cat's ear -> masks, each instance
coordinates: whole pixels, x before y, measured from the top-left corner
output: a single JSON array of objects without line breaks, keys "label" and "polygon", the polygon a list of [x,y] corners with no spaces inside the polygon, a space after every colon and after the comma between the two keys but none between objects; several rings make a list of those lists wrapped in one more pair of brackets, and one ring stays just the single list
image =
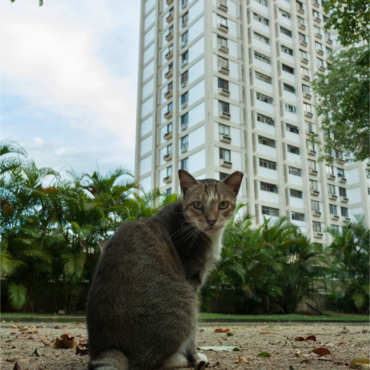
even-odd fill
[{"label": "cat's ear", "polygon": [[196,184],[198,184],[198,181],[190,174],[187,171],[183,170],[180,169],[178,173],[180,182],[180,184],[184,197],[190,187]]},{"label": "cat's ear", "polygon": [[238,194],[241,184],[243,177],[243,173],[239,171],[236,171],[223,180],[222,182],[232,189],[236,196]]}]

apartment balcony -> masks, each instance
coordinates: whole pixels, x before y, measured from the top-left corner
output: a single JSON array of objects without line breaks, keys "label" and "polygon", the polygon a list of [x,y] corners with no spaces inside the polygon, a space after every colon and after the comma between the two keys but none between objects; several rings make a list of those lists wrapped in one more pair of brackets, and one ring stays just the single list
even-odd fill
[{"label": "apartment balcony", "polygon": [[316,133],[314,131],[306,130],[306,136],[309,136],[310,137]]},{"label": "apartment balcony", "polygon": [[299,44],[302,46],[306,48],[308,46],[307,42],[303,40],[299,40]]},{"label": "apartment balcony", "polygon": [[303,57],[300,57],[300,59],[301,63],[306,64],[310,63],[309,62],[309,60]]},{"label": "apartment balcony", "polygon": [[222,31],[223,32],[228,33],[229,31],[229,27],[220,23],[218,23],[217,26],[218,30]]},{"label": "apartment balcony", "polygon": [[336,177],[335,175],[331,174],[327,174],[327,179],[333,181],[335,181]]},{"label": "apartment balcony", "polygon": [[319,2],[315,1],[313,1],[312,5],[317,8],[321,7],[320,6]]},{"label": "apartment balcony", "polygon": [[166,184],[168,184],[172,182],[172,175],[168,175],[170,176],[167,176],[163,178],[163,182]]},{"label": "apartment balcony", "polygon": [[222,1],[218,0],[217,8],[225,12],[228,12],[228,8],[226,4],[225,5]]},{"label": "apartment balcony", "polygon": [[339,177],[339,182],[343,184],[346,184],[347,183],[347,179],[343,177]]},{"label": "apartment balcony", "polygon": [[321,217],[321,212],[320,211],[312,210],[312,216],[315,217]]},{"label": "apartment balcony", "polygon": [[321,193],[317,190],[315,190],[311,189],[310,191],[310,195],[313,196],[319,196],[320,194]]},{"label": "apartment balcony", "polygon": [[337,196],[337,195],[329,193],[329,199],[332,200],[336,201],[338,197]]},{"label": "apartment balcony", "polygon": [[333,43],[334,42],[330,39],[326,39],[326,43],[329,43],[327,44],[332,45]]},{"label": "apartment balcony", "polygon": [[346,197],[340,197],[340,201],[343,203],[348,203],[349,201],[350,200]]},{"label": "apartment balcony", "polygon": [[300,24],[299,23],[298,28],[304,31],[306,30],[306,26],[304,24]]},{"label": "apartment balcony", "polygon": [[166,3],[168,6],[172,4],[174,0],[167,0]]},{"label": "apartment balcony", "polygon": [[164,118],[168,120],[168,119],[172,118],[173,114],[173,110],[169,110],[171,111],[167,111],[164,115]]},{"label": "apartment balcony", "polygon": [[169,32],[166,36],[166,41],[171,41],[173,38],[173,31]]},{"label": "apartment balcony", "polygon": [[313,234],[314,238],[318,239],[322,239],[324,235],[322,232],[320,232],[314,231]]},{"label": "apartment balcony", "polygon": [[321,23],[321,19],[317,17],[314,17],[314,21],[319,24]]},{"label": "apartment balcony", "polygon": [[331,214],[331,220],[335,221],[339,221],[340,219],[341,218],[337,215],[333,214]]},{"label": "apartment balcony", "polygon": [[309,82],[310,80],[310,76],[302,74],[301,75],[302,80]]},{"label": "apartment balcony", "polygon": [[228,89],[224,88],[219,88],[218,91],[219,94],[227,97],[230,97],[230,91]]},{"label": "apartment balcony", "polygon": [[167,23],[171,23],[173,21],[174,17],[174,13],[172,13],[166,17],[166,21]]},{"label": "apartment balcony", "polygon": [[173,50],[172,50],[168,52],[167,52],[165,56],[166,61],[167,60],[170,60],[173,56]]},{"label": "apartment balcony", "polygon": [[314,176],[318,176],[318,171],[314,169],[309,168],[309,175]]},{"label": "apartment balcony", "polygon": [[343,159],[337,158],[336,162],[341,165],[344,165],[345,164],[345,160]]},{"label": "apartment balcony", "polygon": [[188,80],[184,81],[181,83],[181,88],[185,88],[188,84]]},{"label": "apartment balcony", "polygon": [[186,123],[182,124],[181,125],[181,131],[183,131],[187,130],[188,126],[188,124]]},{"label": "apartment balcony", "polygon": [[166,162],[168,162],[172,160],[172,153],[167,153],[169,154],[164,155],[163,160]]},{"label": "apartment balcony", "polygon": [[316,49],[316,53],[321,56],[325,55],[324,54],[324,52],[320,49]]},{"label": "apartment balcony", "polygon": [[341,218],[342,222],[349,223],[351,222],[351,219],[350,218],[346,216],[342,216]]},{"label": "apartment balcony", "polygon": [[183,60],[182,62],[181,60],[180,67],[183,68],[188,64],[188,60]]},{"label": "apartment balcony", "polygon": [[171,139],[173,135],[172,136],[172,131],[168,131],[170,132],[166,132],[164,135],[164,140],[169,140]]},{"label": "apartment balcony", "polygon": [[306,99],[311,100],[312,96],[311,95],[307,93],[303,93],[303,97]]},{"label": "apartment balcony", "polygon": [[219,67],[218,65],[218,72],[226,75],[229,75],[230,71],[228,67],[220,65]]},{"label": "apartment balcony", "polygon": [[318,69],[319,71],[324,72],[326,71],[326,68],[322,66],[319,66]]},{"label": "apartment balcony", "polygon": [[223,134],[219,134],[219,141],[227,144],[231,144],[232,140],[230,136],[228,135]]},{"label": "apartment balcony", "polygon": [[313,113],[311,112],[305,111],[304,114],[307,118],[311,118],[312,120],[313,116]]},{"label": "apartment balcony", "polygon": [[181,44],[181,46],[179,47],[184,48],[186,45],[187,47],[188,42],[187,39],[186,41],[182,41]]},{"label": "apartment balcony", "polygon": [[188,20],[184,20],[186,21],[183,21],[181,25],[183,29],[184,28],[188,25]]},{"label": "apartment balcony", "polygon": [[307,153],[308,155],[312,156],[316,156],[316,154],[317,154],[315,150],[309,149],[308,148]]},{"label": "apartment balcony", "polygon": [[181,108],[182,110],[187,108],[188,106],[188,102],[185,102],[181,104]]},{"label": "apartment balcony", "polygon": [[169,90],[164,94],[164,98],[166,99],[170,99],[173,95],[173,90],[171,89]]},{"label": "apartment balcony", "polygon": [[224,53],[228,54],[229,52],[229,48],[226,46],[221,44],[219,45],[218,46],[218,50]]},{"label": "apartment balcony", "polygon": [[181,153],[186,153],[188,150],[188,146],[183,146],[181,149]]},{"label": "apartment balcony", "polygon": [[165,78],[167,79],[170,79],[173,75],[173,69],[171,69],[165,74]]},{"label": "apartment balcony", "polygon": [[316,38],[320,39],[321,41],[322,37],[322,34],[318,33],[315,32],[314,34]]},{"label": "apartment balcony", "polygon": [[232,162],[230,161],[225,160],[221,159],[220,160],[220,166],[222,167],[231,169],[232,167]]},{"label": "apartment balcony", "polygon": [[297,12],[301,14],[305,14],[305,11],[302,7],[298,6],[297,8]]},{"label": "apartment balcony", "polygon": [[231,114],[227,112],[221,111],[219,111],[219,117],[224,119],[229,120],[231,119]]}]

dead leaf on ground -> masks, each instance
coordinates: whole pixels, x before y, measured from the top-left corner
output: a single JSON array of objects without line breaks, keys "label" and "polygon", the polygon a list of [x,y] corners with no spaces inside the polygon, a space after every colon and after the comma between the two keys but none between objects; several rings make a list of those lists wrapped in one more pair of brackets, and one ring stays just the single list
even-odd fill
[{"label": "dead leaf on ground", "polygon": [[320,347],[322,348],[318,348],[311,351],[310,353],[313,353],[319,356],[331,355],[331,352],[326,348]]},{"label": "dead leaf on ground", "polygon": [[339,332],[339,334],[348,334],[351,332],[345,327],[343,327],[342,331]]},{"label": "dead leaf on ground", "polygon": [[89,343],[88,340],[81,340],[79,343],[79,345],[87,348]]},{"label": "dead leaf on ground", "polygon": [[244,357],[242,357],[238,356],[238,363],[243,362],[247,363],[248,362],[246,358]]},{"label": "dead leaf on ground", "polygon": [[19,328],[19,326],[17,325],[12,325],[13,328]]},{"label": "dead leaf on ground", "polygon": [[270,356],[272,355],[267,352],[262,352],[258,354],[257,357],[266,357],[264,358],[268,357],[272,357]]},{"label": "dead leaf on ground", "polygon": [[301,353],[302,352],[298,350],[294,355],[297,357],[300,357]]},{"label": "dead leaf on ground", "polygon": [[258,334],[278,334],[275,332],[261,332]]},{"label": "dead leaf on ground", "polygon": [[226,333],[230,332],[230,329],[226,328],[228,329],[217,328],[219,329],[217,329],[213,332],[218,333]]},{"label": "dead leaf on ground", "polygon": [[76,355],[88,355],[88,348],[84,347],[85,346],[78,345],[76,348]]},{"label": "dead leaf on ground", "polygon": [[46,336],[39,339],[44,340],[48,338],[48,336]]},{"label": "dead leaf on ground", "polygon": [[36,330],[35,330],[31,333],[36,334],[39,332]]},{"label": "dead leaf on ground", "polygon": [[35,339],[31,336],[27,338],[27,340],[31,340]]},{"label": "dead leaf on ground", "polygon": [[296,341],[307,341],[309,340],[316,341],[316,336],[314,335],[297,335],[299,336],[295,336],[294,339]]},{"label": "dead leaf on ground", "polygon": [[350,362],[348,366],[351,367],[355,367],[356,364],[370,364],[370,362],[369,358],[363,357],[356,357],[354,358],[350,361]]},{"label": "dead leaf on ground", "polygon": [[11,335],[16,335],[17,333],[16,332],[12,332],[12,333],[9,334]]},{"label": "dead leaf on ground", "polygon": [[62,349],[73,349],[77,347],[78,346],[78,342],[71,336],[67,334],[64,334],[59,338],[54,339],[53,348],[57,349],[61,348]]},{"label": "dead leaf on ground", "polygon": [[7,340],[6,343],[12,342],[11,338],[10,340]]},{"label": "dead leaf on ground", "polygon": [[24,332],[22,331],[27,331],[28,329],[28,327],[22,327],[24,328],[20,328],[19,331]]},{"label": "dead leaf on ground", "polygon": [[52,347],[56,349],[65,349],[66,347],[64,343],[64,340],[59,338],[56,338],[53,343],[53,346]]}]

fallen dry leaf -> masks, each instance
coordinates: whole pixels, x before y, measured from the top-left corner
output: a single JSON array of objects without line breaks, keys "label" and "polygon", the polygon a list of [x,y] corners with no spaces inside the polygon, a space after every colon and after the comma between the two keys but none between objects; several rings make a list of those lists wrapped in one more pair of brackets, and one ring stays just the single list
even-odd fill
[{"label": "fallen dry leaf", "polygon": [[39,339],[44,340],[48,338],[48,336],[46,336]]},{"label": "fallen dry leaf", "polygon": [[35,339],[31,336],[27,338],[27,340],[31,340]]},{"label": "fallen dry leaf", "polygon": [[248,362],[246,358],[244,357],[239,357],[238,355],[238,363],[243,362],[247,363]]},{"label": "fallen dry leaf", "polygon": [[12,332],[12,333],[9,334],[11,335],[16,335],[16,332]]},{"label": "fallen dry leaf", "polygon": [[64,340],[59,338],[55,338],[54,342],[53,343],[53,348],[58,349],[62,348],[65,349],[66,347],[64,343]]},{"label": "fallen dry leaf", "polygon": [[261,332],[258,334],[277,334],[274,332]]},{"label": "fallen dry leaf", "polygon": [[12,325],[13,328],[19,328],[19,326],[17,325]]},{"label": "fallen dry leaf", "polygon": [[74,338],[67,334],[65,334],[60,337],[63,338],[64,346],[65,344],[66,348],[73,349],[77,347],[78,345],[78,343]]},{"label": "fallen dry leaf", "polygon": [[351,367],[355,367],[356,364],[370,364],[370,362],[369,358],[363,357],[356,357],[354,358],[350,361],[350,362],[348,366]]},{"label": "fallen dry leaf", "polygon": [[39,332],[36,330],[35,330],[31,333],[36,334]]},{"label": "fallen dry leaf", "polygon": [[302,352],[298,350],[294,355],[297,357],[300,357],[301,353]]},{"label": "fallen dry leaf", "polygon": [[88,355],[88,348],[84,347],[85,346],[78,345],[76,348],[76,355]]},{"label": "fallen dry leaf", "polygon": [[328,349],[321,347],[322,348],[318,348],[311,351],[310,353],[313,353],[319,356],[330,355],[331,355],[331,353]]},{"label": "fallen dry leaf", "polygon": [[267,352],[262,352],[258,354],[257,357],[271,357],[271,355]]},{"label": "fallen dry leaf", "polygon": [[12,342],[11,338],[10,340],[7,340],[6,343]]},{"label": "fallen dry leaf", "polygon": [[339,334],[348,334],[351,332],[345,327],[343,327],[342,331],[339,332]]},{"label": "fallen dry leaf", "polygon": [[316,341],[316,336],[314,335],[297,335],[299,336],[295,336],[294,339],[296,341],[306,341],[311,340]]},{"label": "fallen dry leaf", "polygon": [[79,343],[79,345],[84,347],[88,347],[89,342],[87,341],[89,340],[81,340]]},{"label": "fallen dry leaf", "polygon": [[216,333],[225,333],[230,332],[230,329],[225,329],[219,328],[214,331]]},{"label": "fallen dry leaf", "polygon": [[19,331],[23,332],[28,330],[28,328],[23,327],[25,328],[20,328]]}]

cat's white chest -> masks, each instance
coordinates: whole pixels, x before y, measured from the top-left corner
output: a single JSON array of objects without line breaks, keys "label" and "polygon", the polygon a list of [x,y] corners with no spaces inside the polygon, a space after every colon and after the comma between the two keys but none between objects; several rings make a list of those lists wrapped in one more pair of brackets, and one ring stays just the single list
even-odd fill
[{"label": "cat's white chest", "polygon": [[212,256],[215,262],[219,261],[219,260],[221,257],[222,243],[223,229],[220,229],[220,230],[216,232],[213,234],[208,235],[212,243]]}]

